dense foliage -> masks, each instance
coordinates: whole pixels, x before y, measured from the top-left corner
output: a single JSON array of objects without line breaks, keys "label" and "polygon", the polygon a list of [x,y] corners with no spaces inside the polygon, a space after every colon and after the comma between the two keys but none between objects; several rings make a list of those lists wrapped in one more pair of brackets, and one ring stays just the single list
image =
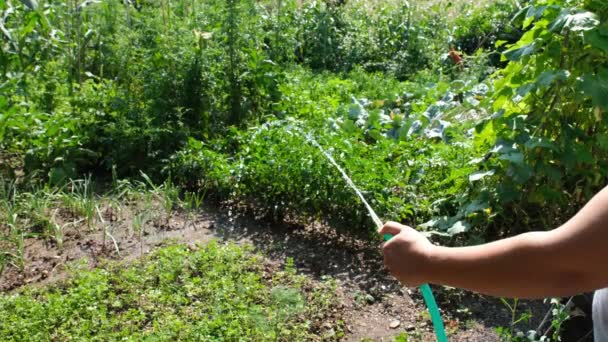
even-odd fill
[{"label": "dense foliage", "polygon": [[[478,160],[480,167],[493,181],[483,181],[474,190],[479,202],[487,201],[502,208],[499,218],[500,226],[515,226],[523,223],[533,227],[552,227],[591,197],[595,192],[606,184],[608,148],[607,121],[603,114],[608,108],[608,35],[607,26],[608,5],[597,1],[589,1],[576,7],[577,2],[538,1],[521,10],[514,18],[527,31],[517,43],[509,46],[502,56],[509,64],[496,75],[492,107],[494,114],[480,122],[476,128],[475,144],[494,144],[482,160]],[[514,229],[511,233],[521,231],[522,227]]]},{"label": "dense foliage", "polygon": [[[411,3],[383,2],[371,4],[363,2],[219,1],[104,2],[0,1],[2,16],[2,76],[0,102],[0,173],[24,187],[42,183],[57,185],[89,173],[98,178],[138,176],[141,169],[157,181],[172,177],[182,189],[205,192],[220,200],[236,202],[275,219],[290,217],[327,220],[353,231],[369,231],[365,212],[354,204],[357,200],[309,139],[313,137],[343,164],[383,218],[412,223],[425,223],[422,228],[449,235],[470,231],[469,239],[490,239],[528,229],[549,228],[570,213],[562,208],[565,203],[581,204],[606,182],[606,64],[606,6],[602,1],[531,0],[518,9],[513,1],[491,2],[479,8],[451,3],[426,7]],[[450,46],[467,54],[455,57]]]},{"label": "dense foliage", "polygon": [[[25,270],[25,240],[37,236],[62,250],[64,227],[55,215],[60,211],[81,219],[90,231],[101,207],[112,208],[114,199],[134,204],[131,226],[142,237],[147,223],[168,224],[173,209],[191,212],[208,198],[274,221],[322,222],[342,232],[373,235],[372,223],[357,198],[323,154],[331,154],[347,171],[381,217],[414,225],[448,244],[468,244],[491,240],[533,229],[551,229],[566,219],[608,181],[608,4],[602,0],[452,1],[367,1],[225,0],[195,1],[0,0],[0,269]],[[211,245],[193,254],[178,246],[159,251],[141,267],[108,266],[92,272],[79,273],[64,287],[35,290],[0,297],[1,335],[4,339],[147,339],[308,339],[312,326],[303,317],[328,310],[330,301],[326,292],[305,293],[290,268],[277,280],[262,279],[259,258],[239,248]],[[512,329],[500,333],[517,340]],[[103,239],[113,238],[104,227]]]}]

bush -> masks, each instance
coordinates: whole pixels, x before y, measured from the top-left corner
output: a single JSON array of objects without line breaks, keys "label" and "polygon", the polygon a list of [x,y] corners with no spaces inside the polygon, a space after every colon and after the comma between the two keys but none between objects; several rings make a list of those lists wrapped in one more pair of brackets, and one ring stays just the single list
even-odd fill
[{"label": "bush", "polygon": [[508,46],[502,57],[509,64],[495,77],[494,115],[479,122],[477,127],[476,143],[489,149],[484,158],[478,160],[480,178],[469,194],[470,198],[484,199],[492,203],[495,211],[494,219],[498,226],[487,234],[513,234],[528,229],[550,228],[567,218],[604,185],[608,179],[606,160],[608,151],[606,118],[603,114],[608,107],[607,98],[608,70],[604,66],[608,57],[608,36],[605,31],[607,14],[606,5],[588,1],[584,7],[578,2],[553,1],[553,6],[547,8],[540,2],[533,2],[515,18],[527,31],[517,43]]}]

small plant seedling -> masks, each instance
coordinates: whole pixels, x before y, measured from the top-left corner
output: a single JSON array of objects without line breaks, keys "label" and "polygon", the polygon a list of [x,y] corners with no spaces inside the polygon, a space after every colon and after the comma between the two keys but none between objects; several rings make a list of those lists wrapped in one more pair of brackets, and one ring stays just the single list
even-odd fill
[{"label": "small plant seedling", "polygon": [[178,205],[180,201],[179,196],[179,188],[168,178],[163,184],[162,189],[162,199],[163,207],[165,211],[165,224],[168,228],[171,216],[174,208]]},{"label": "small plant seedling", "polygon": [[24,230],[19,223],[19,213],[12,207],[8,209],[6,226],[7,225],[9,229],[6,239],[12,247],[13,245],[14,252],[5,252],[5,255],[10,258],[9,264],[10,263],[22,272],[25,270],[25,239],[26,235]]},{"label": "small plant seedling", "polygon": [[402,332],[397,336],[395,337],[394,342],[408,342],[408,334],[406,332]]},{"label": "small plant seedling", "polygon": [[184,195],[184,200],[182,204],[188,215],[187,219],[184,223],[184,229],[188,223],[188,222],[192,223],[194,227],[193,219],[194,220],[195,213],[199,211],[202,205],[205,196],[205,192],[186,192]]},{"label": "small plant seedling", "polygon": [[139,237],[140,247],[140,257],[143,262],[143,255],[144,257],[143,248],[144,242],[143,240],[145,227],[147,220],[147,216],[146,212],[142,212],[140,213],[136,213],[132,218],[131,226],[133,231],[137,233]]},{"label": "small plant seedling", "polygon": [[96,216],[96,201],[93,189],[93,186],[90,175],[81,180],[71,180],[68,186],[68,191],[63,193],[61,197],[66,206],[76,215],[82,216],[87,226],[88,230],[92,230],[94,221]]}]

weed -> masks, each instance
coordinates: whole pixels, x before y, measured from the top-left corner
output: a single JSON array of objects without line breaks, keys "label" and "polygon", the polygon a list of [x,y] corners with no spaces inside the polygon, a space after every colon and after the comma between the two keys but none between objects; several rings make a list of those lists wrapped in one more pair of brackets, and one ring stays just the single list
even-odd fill
[{"label": "weed", "polygon": [[187,225],[188,221],[192,222],[194,218],[195,213],[197,213],[201,207],[205,196],[205,192],[184,192],[184,199],[182,203],[182,207],[186,210],[188,217],[184,224],[184,229],[186,225]]},{"label": "weed", "polygon": [[162,200],[164,211],[165,211],[166,225],[169,226],[169,221],[173,211],[176,206],[179,205],[180,200],[179,195],[179,188],[173,183],[169,177],[163,184],[162,189]]},{"label": "weed", "polygon": [[131,228],[133,232],[137,233],[139,237],[140,247],[140,257],[143,260],[144,251],[143,250],[144,241],[143,238],[144,237],[146,224],[148,220],[148,215],[147,211],[143,211],[145,212],[136,213],[132,216],[131,223]]},{"label": "weed", "polygon": [[179,188],[172,182],[170,178],[167,178],[164,183],[160,186],[155,185],[154,183],[145,173],[141,172],[142,176],[148,185],[152,188],[152,192],[156,195],[161,202],[164,212],[165,224],[168,228],[170,218],[172,214],[174,208],[178,205],[180,201],[179,194]]},{"label": "weed", "polygon": [[50,220],[51,235],[56,244],[58,249],[61,250],[63,249],[64,233],[63,235],[64,228],[69,224],[67,223],[63,224],[65,225],[60,225],[57,221],[56,217],[59,211],[59,209],[54,209],[52,213],[52,216]]},{"label": "weed", "polygon": [[3,237],[8,244],[10,249],[2,252],[4,255],[7,262],[23,272],[25,268],[25,239],[26,235],[25,231],[19,222],[19,214],[16,207],[7,207],[6,221],[6,225],[8,229],[7,235]]},{"label": "weed", "polygon": [[507,307],[511,314],[511,321],[510,325],[507,329],[501,328],[497,330],[499,334],[503,340],[509,340],[515,339],[519,332],[516,332],[516,326],[521,322],[528,322],[531,317],[531,313],[518,313],[518,309],[519,299],[513,299],[512,305],[507,299],[501,298],[501,302]]},{"label": "weed", "polygon": [[311,323],[321,324],[312,314],[322,316],[331,314],[331,307],[315,305],[316,299],[310,296],[309,291],[333,296],[329,288],[315,288],[306,291],[292,284],[291,278],[285,278],[283,282],[273,285],[265,283],[262,276],[261,256],[252,254],[249,248],[212,243],[192,253],[184,246],[174,245],[156,251],[141,264],[124,267],[116,264],[108,264],[104,269],[88,270],[79,269],[68,282],[59,287],[25,289],[15,294],[0,296],[0,319],[5,323],[0,331],[0,339],[5,340],[12,338],[27,340],[47,339],[51,336],[61,339],[99,339],[108,340],[128,338],[139,340],[151,339],[172,340],[241,340],[246,341],[279,340],[301,341],[313,338]]},{"label": "weed", "polygon": [[67,192],[65,191],[60,195],[63,202],[75,215],[83,217],[88,229],[92,230],[96,215],[96,209],[97,201],[95,197],[91,175],[81,180],[71,180],[67,186]]},{"label": "weed", "polygon": [[52,238],[55,234],[55,225],[50,213],[54,200],[54,193],[39,190],[31,193],[25,193],[20,198],[21,205],[23,209],[24,216],[28,218],[29,231],[47,238]]},{"label": "weed", "polygon": [[404,332],[400,334],[394,338],[394,342],[408,342],[408,334]]}]

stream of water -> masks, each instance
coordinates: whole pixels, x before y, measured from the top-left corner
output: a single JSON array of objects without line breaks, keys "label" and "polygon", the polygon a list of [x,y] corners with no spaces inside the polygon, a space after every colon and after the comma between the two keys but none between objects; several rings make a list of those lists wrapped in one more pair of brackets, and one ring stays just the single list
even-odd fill
[{"label": "stream of water", "polygon": [[[310,143],[319,149],[328,160],[341,174],[346,183],[352,188],[363,203],[372,219],[378,228],[383,227],[383,223],[370,205],[366,200],[361,192],[350,178],[334,159],[329,152],[324,149],[310,134],[305,134],[300,130],[298,129]],[[422,294],[430,314],[438,342],[447,342],[448,340],[440,313],[431,289],[428,284],[424,284],[420,286],[420,288]],[[387,241],[393,237],[387,234],[383,237]]]},{"label": "stream of water", "polygon": [[339,165],[334,159],[329,152],[328,152],[312,137],[308,134],[304,135],[308,141],[322,152],[329,161],[341,174],[343,178],[346,182],[354,191],[361,200],[367,209],[369,214],[374,222],[378,228],[383,228],[383,223],[370,205],[366,200],[361,192],[343,169]]}]

